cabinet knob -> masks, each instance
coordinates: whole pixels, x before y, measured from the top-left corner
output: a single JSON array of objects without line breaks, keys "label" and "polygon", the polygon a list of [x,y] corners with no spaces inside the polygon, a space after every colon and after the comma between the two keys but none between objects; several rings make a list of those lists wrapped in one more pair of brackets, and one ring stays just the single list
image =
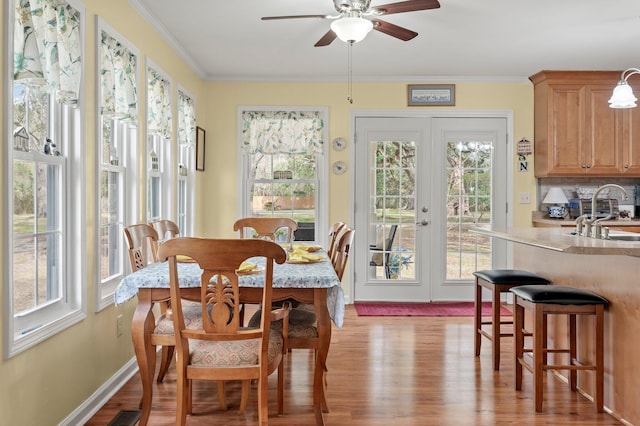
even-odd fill
[{"label": "cabinet knob", "polygon": [[583,163],[582,168],[587,168],[587,166],[588,165],[584,164]]},{"label": "cabinet knob", "polygon": [[629,164],[625,164],[624,167],[626,169],[630,168],[629,167]]},{"label": "cabinet knob", "polygon": [[587,168],[591,168],[593,166],[591,164],[587,164],[586,166]]}]

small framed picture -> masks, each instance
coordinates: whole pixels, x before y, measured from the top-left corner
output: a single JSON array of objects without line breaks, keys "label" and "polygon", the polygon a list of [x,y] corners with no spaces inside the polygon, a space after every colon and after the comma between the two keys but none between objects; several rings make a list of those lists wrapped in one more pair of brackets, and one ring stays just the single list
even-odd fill
[{"label": "small framed picture", "polygon": [[455,106],[455,84],[435,85],[428,84],[426,85],[408,85],[408,106]]},{"label": "small framed picture", "polygon": [[205,171],[205,130],[200,127],[196,127],[196,164],[195,169],[198,171]]}]

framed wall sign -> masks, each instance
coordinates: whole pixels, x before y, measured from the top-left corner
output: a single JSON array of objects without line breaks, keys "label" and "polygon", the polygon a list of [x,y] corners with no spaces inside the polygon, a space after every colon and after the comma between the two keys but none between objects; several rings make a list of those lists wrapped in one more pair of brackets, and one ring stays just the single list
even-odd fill
[{"label": "framed wall sign", "polygon": [[196,127],[196,162],[195,169],[198,171],[205,171],[205,130],[200,127]]},{"label": "framed wall sign", "polygon": [[451,84],[441,85],[434,85],[429,84],[425,85],[408,85],[408,106],[455,106],[455,85]]}]

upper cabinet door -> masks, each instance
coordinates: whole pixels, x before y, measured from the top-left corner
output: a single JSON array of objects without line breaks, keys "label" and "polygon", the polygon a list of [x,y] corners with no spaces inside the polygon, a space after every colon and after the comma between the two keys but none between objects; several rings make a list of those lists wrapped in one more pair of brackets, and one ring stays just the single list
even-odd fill
[{"label": "upper cabinet door", "polygon": [[618,110],[609,108],[608,100],[620,76],[620,72],[582,71],[573,72],[561,71],[543,71],[529,78],[534,83],[535,177],[560,176],[598,176],[602,177],[619,176],[640,176],[640,113],[627,110]]}]

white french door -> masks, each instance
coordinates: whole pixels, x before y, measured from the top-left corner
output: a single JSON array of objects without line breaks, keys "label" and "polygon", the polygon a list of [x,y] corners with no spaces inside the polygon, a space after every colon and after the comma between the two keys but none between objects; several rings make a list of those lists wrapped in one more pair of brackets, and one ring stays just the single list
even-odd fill
[{"label": "white french door", "polygon": [[420,301],[473,300],[473,271],[505,264],[506,250],[490,239],[467,232],[473,226],[507,225],[507,169],[506,118],[370,117],[355,117],[356,136],[354,170],[356,183],[355,200],[355,239],[354,264],[355,270],[354,301]]}]

